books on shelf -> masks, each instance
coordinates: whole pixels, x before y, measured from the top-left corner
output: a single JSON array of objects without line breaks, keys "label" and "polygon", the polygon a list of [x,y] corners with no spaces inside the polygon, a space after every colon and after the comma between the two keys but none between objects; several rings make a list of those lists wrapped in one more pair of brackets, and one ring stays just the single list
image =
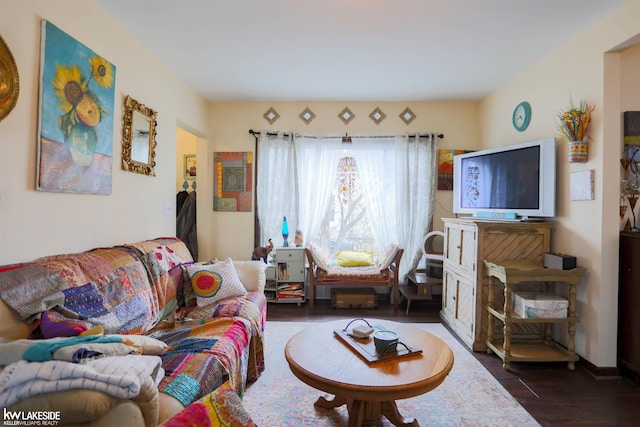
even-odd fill
[{"label": "books on shelf", "polygon": [[304,294],[304,283],[288,283],[278,286],[278,299],[296,298],[298,299],[303,298]]}]

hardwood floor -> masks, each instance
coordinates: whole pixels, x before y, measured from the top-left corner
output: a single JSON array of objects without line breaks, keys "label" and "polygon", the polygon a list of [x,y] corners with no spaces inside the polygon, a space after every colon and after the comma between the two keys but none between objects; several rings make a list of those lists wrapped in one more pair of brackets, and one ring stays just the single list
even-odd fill
[{"label": "hardwood floor", "polygon": [[[510,372],[502,369],[502,362],[497,356],[469,350],[480,362],[517,400],[542,426],[640,426],[640,388],[632,378],[617,376],[606,378],[596,378],[578,363],[575,371],[569,371],[565,362],[551,363],[512,363]],[[267,311],[267,320],[286,321],[333,320],[340,317],[347,318],[361,317],[387,319],[399,322],[440,323],[439,311],[441,306],[440,301],[413,301],[409,314],[405,314],[405,304],[401,303],[400,310],[393,312],[393,306],[386,301],[381,301],[377,309],[332,309],[329,300],[316,300],[314,311],[310,309],[309,304],[269,304]]]}]

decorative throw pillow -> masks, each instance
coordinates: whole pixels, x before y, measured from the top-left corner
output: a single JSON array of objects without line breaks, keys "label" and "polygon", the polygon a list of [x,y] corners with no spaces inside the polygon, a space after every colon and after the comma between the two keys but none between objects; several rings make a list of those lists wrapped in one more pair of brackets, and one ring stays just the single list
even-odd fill
[{"label": "decorative throw pillow", "polygon": [[338,265],[345,267],[364,266],[369,266],[373,265],[373,251],[368,251],[343,250],[336,253],[336,258],[338,262]]},{"label": "decorative throw pillow", "polygon": [[196,296],[197,302],[197,306],[202,307],[213,304],[223,299],[238,296],[246,295],[247,292],[239,278],[231,258],[227,258],[225,261],[210,265],[194,265],[187,267],[193,290]]},{"label": "decorative throw pillow", "polygon": [[391,244],[387,246],[387,247],[379,257],[379,267],[381,271],[387,269],[392,264],[396,257],[399,248],[397,244]]},{"label": "decorative throw pillow", "polygon": [[60,313],[53,311],[46,311],[42,313],[40,325],[39,325],[43,338],[66,337],[70,337],[77,336],[88,329],[88,325],[84,322],[80,320],[67,318]]},{"label": "decorative throw pillow", "polygon": [[239,278],[247,291],[263,291],[266,279],[266,272],[267,264],[261,260],[250,260],[245,261],[234,261],[233,263]]},{"label": "decorative throw pillow", "polygon": [[312,244],[309,244],[308,248],[312,256],[314,263],[320,268],[324,270],[328,270],[329,256],[330,256],[329,252],[322,249]]}]

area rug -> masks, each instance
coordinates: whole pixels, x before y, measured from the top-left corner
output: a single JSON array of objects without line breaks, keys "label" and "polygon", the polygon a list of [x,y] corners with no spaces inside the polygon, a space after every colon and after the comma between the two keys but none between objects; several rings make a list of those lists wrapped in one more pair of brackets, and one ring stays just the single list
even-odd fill
[{"label": "area rug", "polygon": [[[452,349],[455,359],[451,372],[439,387],[421,396],[396,401],[401,415],[415,417],[420,426],[511,426],[526,427],[540,425],[502,386],[440,323],[420,323],[415,325],[439,337]],[[346,407],[331,409],[315,408],[314,403],[324,392],[314,389],[297,379],[290,371],[284,356],[284,345],[294,334],[309,326],[309,322],[268,321],[265,333],[265,370],[258,381],[248,386],[244,395],[243,405],[259,427],[346,426],[348,422]],[[379,426],[393,426],[384,417]]]}]

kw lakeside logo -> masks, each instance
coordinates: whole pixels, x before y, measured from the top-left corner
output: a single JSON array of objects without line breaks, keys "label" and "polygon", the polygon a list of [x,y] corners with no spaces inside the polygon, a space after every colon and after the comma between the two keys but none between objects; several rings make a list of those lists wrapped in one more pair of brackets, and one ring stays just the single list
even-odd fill
[{"label": "kw lakeside logo", "polygon": [[61,419],[60,411],[8,411],[5,407],[3,410],[3,426],[54,426],[58,425]]}]

